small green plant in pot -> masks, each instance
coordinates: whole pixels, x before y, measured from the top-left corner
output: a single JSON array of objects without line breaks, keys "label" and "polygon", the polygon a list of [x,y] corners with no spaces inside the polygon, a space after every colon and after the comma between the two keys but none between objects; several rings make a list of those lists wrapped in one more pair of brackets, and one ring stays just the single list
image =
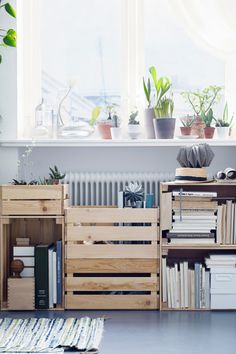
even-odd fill
[{"label": "small green plant in pot", "polygon": [[111,132],[111,135],[113,140],[117,140],[121,139],[122,131],[122,129],[120,125],[121,123],[119,117],[115,111],[112,117],[112,127],[110,128]]},{"label": "small green plant in pot", "polygon": [[147,139],[155,139],[155,133],[153,123],[153,119],[155,116],[153,105],[153,96],[152,94],[151,81],[149,77],[146,82],[144,77],[143,79],[143,88],[145,96],[147,103],[147,107],[144,111],[144,126]]},{"label": "small green plant in pot", "polygon": [[204,132],[204,134],[206,139],[212,139],[214,135],[215,129],[216,128],[212,126],[212,124],[215,120],[213,113],[213,112],[212,108],[210,108],[207,113],[203,113],[202,112],[201,117],[205,125]]},{"label": "small green plant in pot", "polygon": [[230,116],[229,114],[227,101],[225,104],[222,118],[218,119],[215,119],[215,124],[216,128],[217,136],[219,139],[226,139],[229,137],[230,131],[230,127],[231,129],[233,125],[234,115]]},{"label": "small green plant in pot", "polygon": [[192,109],[194,113],[195,118],[192,127],[192,134],[196,135],[200,138],[205,138],[204,129],[205,125],[202,117],[208,114],[208,112],[212,107],[215,104],[219,102],[221,98],[221,93],[222,87],[218,86],[208,86],[202,90],[190,91],[182,92],[182,96]]},{"label": "small green plant in pot", "polygon": [[[114,114],[114,110],[115,106],[116,105],[112,104],[104,107],[98,106],[95,107],[92,111],[90,122],[90,125],[93,126],[96,124],[100,135],[102,139],[110,139],[112,138],[111,133],[111,128],[113,125],[112,117]],[[102,118],[101,116],[102,112],[104,114]]]},{"label": "small green plant in pot", "polygon": [[188,116],[182,118],[181,120],[182,126],[180,128],[181,134],[184,136],[192,135],[191,134],[192,125],[194,121],[194,117],[193,117],[189,115],[186,115]]},{"label": "small green plant in pot", "polygon": [[130,113],[128,125],[128,133],[130,138],[133,139],[137,139],[139,137],[140,133],[140,123],[137,117],[138,117],[138,110],[135,110]]},{"label": "small green plant in pot", "polygon": [[169,78],[163,77],[157,78],[157,74],[156,70],[153,65],[149,70],[151,75],[156,92],[155,99],[155,104],[154,109],[155,117],[153,121],[156,139],[171,139],[174,137],[175,125],[176,119],[172,117],[174,108],[174,103],[173,98],[171,93],[170,95],[171,86],[171,82]]}]

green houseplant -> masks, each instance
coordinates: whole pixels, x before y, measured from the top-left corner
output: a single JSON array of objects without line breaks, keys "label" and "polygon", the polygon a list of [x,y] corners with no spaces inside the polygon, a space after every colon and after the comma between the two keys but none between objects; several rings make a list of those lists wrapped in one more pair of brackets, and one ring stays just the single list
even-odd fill
[{"label": "green houseplant", "polygon": [[156,68],[153,65],[149,70],[152,78],[156,93],[155,96],[155,104],[154,109],[155,117],[153,121],[155,133],[156,138],[163,139],[171,139],[174,137],[175,125],[175,118],[172,117],[174,108],[174,103],[172,94],[170,93],[171,87],[171,82],[169,78],[163,77],[157,78]]},{"label": "green houseplant", "polygon": [[181,133],[183,136],[190,135],[191,135],[191,131],[193,122],[194,121],[194,117],[193,117],[189,115],[186,115],[188,116],[182,118],[181,120],[182,126],[180,128]]},{"label": "green houseplant", "polygon": [[[98,106],[95,107],[92,111],[90,122],[90,125],[93,126],[96,124],[100,135],[102,139],[111,139],[112,137],[111,132],[111,128],[114,124],[113,120],[113,116],[116,115],[115,107],[116,105],[115,104],[111,104],[104,107]],[[103,116],[100,115],[103,113]]]},{"label": "green houseplant", "polygon": [[133,139],[137,139],[139,137],[140,133],[140,123],[137,117],[138,117],[138,110],[135,110],[130,113],[128,125],[128,133],[130,138]]},{"label": "green houseplant", "polygon": [[230,131],[230,129],[233,125],[233,123],[234,115],[233,115],[230,117],[228,109],[228,106],[227,101],[225,104],[222,118],[218,119],[215,119],[216,130],[218,138],[221,139],[227,139],[229,135]]},{"label": "green houseplant", "polygon": [[215,129],[216,128],[212,126],[212,124],[215,119],[214,117],[212,108],[210,108],[207,113],[203,113],[202,112],[201,117],[205,125],[204,130],[204,134],[206,139],[212,139],[214,135]]},{"label": "green houseplant", "polygon": [[[0,28],[0,35],[1,39],[0,46],[4,48],[5,47],[16,47],[16,44],[17,34],[15,30],[11,28],[9,29],[4,29]],[[13,17],[16,18],[16,14],[15,9],[10,5],[12,4],[8,3],[1,4],[1,1],[0,4],[0,10],[2,10],[4,9],[7,13],[8,14]],[[0,64],[2,61],[2,54],[0,54]]]},{"label": "green houseplant", "polygon": [[153,118],[155,117],[153,105],[153,96],[152,94],[151,81],[149,77],[145,82],[145,78],[143,78],[143,88],[145,96],[147,103],[147,108],[144,109],[144,124],[146,136],[149,139],[155,139],[155,133],[153,123]]},{"label": "green houseplant", "polygon": [[197,135],[201,138],[204,138],[205,134],[204,133],[204,129],[205,125],[203,120],[210,110],[214,104],[218,103],[221,97],[220,92],[223,88],[219,86],[208,86],[202,90],[190,91],[182,92],[182,95],[186,102],[189,104],[193,111],[195,116],[194,122],[192,126],[192,133]]}]

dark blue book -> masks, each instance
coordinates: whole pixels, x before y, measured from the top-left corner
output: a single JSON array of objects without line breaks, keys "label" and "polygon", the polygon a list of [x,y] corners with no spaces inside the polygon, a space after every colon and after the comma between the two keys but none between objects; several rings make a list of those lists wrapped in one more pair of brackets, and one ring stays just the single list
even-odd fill
[{"label": "dark blue book", "polygon": [[60,240],[56,242],[56,261],[57,279],[57,304],[60,305],[62,304],[62,241]]}]

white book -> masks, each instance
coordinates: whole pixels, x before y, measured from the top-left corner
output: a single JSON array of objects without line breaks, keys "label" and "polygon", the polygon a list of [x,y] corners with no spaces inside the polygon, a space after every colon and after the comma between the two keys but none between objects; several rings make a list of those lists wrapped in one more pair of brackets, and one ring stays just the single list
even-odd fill
[{"label": "white book", "polygon": [[34,257],[35,251],[35,247],[33,246],[14,246],[13,249],[13,256],[29,256]]},{"label": "white book", "polygon": [[219,205],[217,211],[217,226],[216,239],[216,243],[221,244],[222,242],[222,220],[223,206],[221,205]]},{"label": "white book", "polygon": [[210,259],[211,260],[236,260],[236,254],[211,254],[209,258],[206,258],[206,260]]},{"label": "white book", "polygon": [[170,268],[170,286],[171,298],[172,308],[176,308],[175,291],[175,287],[174,283],[175,277],[175,270],[174,268]]},{"label": "white book", "polygon": [[189,307],[188,294],[189,289],[188,291],[189,284],[188,281],[188,262],[186,261],[183,262],[184,270],[184,307],[187,308]]},{"label": "white book", "polygon": [[231,227],[230,240],[230,244],[234,244],[234,224],[235,220],[234,219],[235,209],[235,205],[236,204],[232,203],[231,216]]},{"label": "white book", "polygon": [[185,303],[184,294],[184,267],[183,262],[180,262],[180,307],[183,308],[184,308]]},{"label": "white book", "polygon": [[25,267],[34,267],[35,265],[35,259],[34,257],[30,257],[14,256],[13,259],[16,260],[14,259],[19,259],[23,262]]},{"label": "white book", "polygon": [[205,267],[202,267],[201,272],[201,284],[200,301],[200,308],[206,308],[205,293]]},{"label": "white book", "polygon": [[[211,215],[182,215],[181,219],[183,223],[184,222],[195,222],[195,223],[199,220],[203,221],[204,222],[213,221],[217,220],[217,216],[213,214]],[[176,221],[180,221],[180,215],[173,215],[173,219]]]},{"label": "white book", "polygon": [[48,270],[49,288],[49,308],[53,308],[53,248],[49,248],[48,251]]},{"label": "white book", "polygon": [[177,245],[184,245],[189,244],[187,245],[195,244],[202,245],[200,244],[206,245],[210,245],[215,244],[215,239],[213,238],[195,238],[197,239],[192,238],[188,239],[189,238],[173,238],[170,240],[170,244]]},{"label": "white book", "polygon": [[168,308],[172,308],[171,298],[170,285],[170,269],[167,265],[166,269],[167,285],[167,300]]},{"label": "white book", "polygon": [[167,302],[167,283],[166,266],[166,258],[162,258],[162,300],[163,302]]},{"label": "white book", "polygon": [[205,273],[205,290],[206,304],[206,308],[208,308],[209,310],[210,306],[210,273],[211,272],[207,271]]},{"label": "white book", "polygon": [[180,195],[184,197],[184,196],[201,197],[207,197],[209,198],[213,197],[217,197],[217,192],[210,192],[194,191],[181,191],[183,192],[177,191],[173,191],[172,194],[174,196],[180,196]]},{"label": "white book", "polygon": [[231,218],[232,210],[231,212],[232,208],[232,200],[227,200],[226,203],[226,242],[224,243],[229,244],[230,244],[231,232]]},{"label": "white book", "polygon": [[191,297],[191,302],[190,306],[193,310],[195,307],[195,274],[194,270],[189,271],[191,272],[191,295],[190,299]]},{"label": "white book", "polygon": [[180,308],[180,281],[179,276],[178,265],[176,262],[175,267],[175,292],[176,296],[175,294],[176,300],[176,308]]},{"label": "white book", "polygon": [[175,215],[179,215],[181,214],[183,216],[194,216],[192,215],[199,216],[214,216],[215,214],[215,210],[209,209],[190,209],[182,209],[180,214],[180,208],[176,209],[177,208],[173,208],[173,211]]},{"label": "white book", "polygon": [[53,251],[53,304],[57,305],[57,264],[56,251]]},{"label": "white book", "polygon": [[234,206],[234,229],[233,240],[233,244],[236,244],[236,224],[235,226],[236,220],[236,206]]},{"label": "white book", "polygon": [[30,277],[31,278],[35,276],[35,268],[33,267],[25,267],[21,273],[20,274],[22,278],[26,278]]}]

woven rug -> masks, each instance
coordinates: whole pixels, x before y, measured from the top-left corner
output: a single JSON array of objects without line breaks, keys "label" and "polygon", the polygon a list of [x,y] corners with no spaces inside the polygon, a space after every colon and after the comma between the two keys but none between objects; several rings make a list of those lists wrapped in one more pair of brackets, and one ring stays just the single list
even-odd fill
[{"label": "woven rug", "polygon": [[73,349],[84,353],[88,352],[97,353],[102,336],[104,325],[104,318],[99,318],[93,319],[86,317],[80,319],[72,318],[65,319],[59,318],[54,319],[42,318],[16,319],[8,318],[0,319],[0,352],[7,353],[46,353],[63,352],[67,349]]}]

